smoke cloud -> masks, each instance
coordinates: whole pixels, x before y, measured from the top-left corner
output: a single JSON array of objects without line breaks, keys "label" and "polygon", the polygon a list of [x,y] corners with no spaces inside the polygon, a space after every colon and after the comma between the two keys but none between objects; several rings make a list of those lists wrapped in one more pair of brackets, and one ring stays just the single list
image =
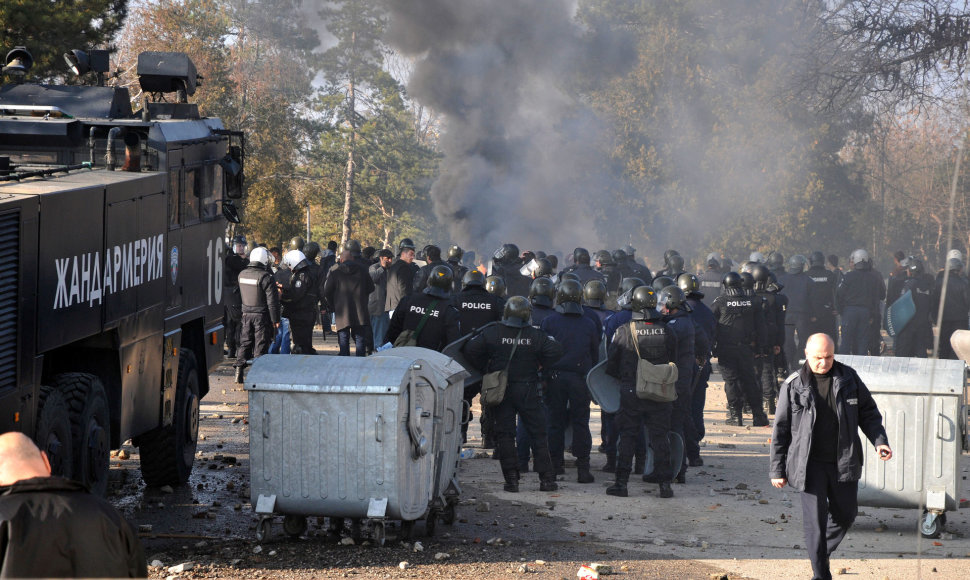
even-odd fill
[{"label": "smoke cloud", "polygon": [[589,60],[591,50],[596,50],[603,69],[622,66],[625,53],[588,37],[574,22],[575,0],[391,0],[388,40],[405,54],[419,57],[407,85],[413,98],[441,113],[443,122],[441,173],[431,191],[436,215],[454,241],[488,251],[508,241],[526,248],[547,249],[599,244],[589,204],[603,184],[602,159],[595,159],[591,145],[605,129],[585,105],[573,98],[565,87],[574,63]]}]

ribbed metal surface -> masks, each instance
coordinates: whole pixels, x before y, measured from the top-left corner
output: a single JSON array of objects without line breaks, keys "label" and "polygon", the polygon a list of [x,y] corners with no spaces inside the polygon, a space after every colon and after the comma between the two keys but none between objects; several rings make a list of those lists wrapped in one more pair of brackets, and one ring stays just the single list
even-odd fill
[{"label": "ribbed metal surface", "polygon": [[881,461],[873,448],[862,435],[865,451],[863,476],[859,486],[859,501],[861,505],[910,508],[920,505],[928,488],[946,488],[946,509],[957,509],[960,486],[958,463],[963,444],[960,424],[962,407],[965,403],[966,366],[963,361],[892,357],[838,356],[837,360],[854,368],[871,392],[880,410],[894,456],[889,462]]},{"label": "ribbed metal surface", "polygon": [[19,211],[0,214],[0,255],[7,257],[0,262],[0,390],[15,387],[17,380],[17,363],[18,317],[17,304],[20,279],[19,265],[20,247],[20,220]]}]

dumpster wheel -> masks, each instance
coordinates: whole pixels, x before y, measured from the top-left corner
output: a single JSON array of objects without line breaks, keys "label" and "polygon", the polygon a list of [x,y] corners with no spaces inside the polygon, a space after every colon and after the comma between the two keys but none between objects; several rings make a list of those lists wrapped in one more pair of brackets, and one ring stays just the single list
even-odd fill
[{"label": "dumpster wheel", "polygon": [[456,506],[457,500],[453,502],[448,500],[442,514],[442,521],[447,525],[453,525],[456,519]]},{"label": "dumpster wheel", "polygon": [[925,510],[920,519],[920,533],[924,538],[935,539],[941,535],[946,523],[946,517],[945,513],[938,514]]},{"label": "dumpster wheel", "polygon": [[382,547],[385,545],[386,537],[386,525],[384,521],[376,521],[374,524],[373,535],[373,539],[376,545]]},{"label": "dumpster wheel", "polygon": [[305,534],[307,529],[307,520],[305,516],[295,515],[284,515],[283,524],[283,529],[286,534],[293,538],[297,538]]},{"label": "dumpster wheel", "polygon": [[260,542],[266,541],[271,536],[272,522],[272,516],[261,516],[256,527],[256,539]]},{"label": "dumpster wheel", "polygon": [[439,513],[438,509],[431,509],[426,517],[425,526],[425,531],[427,536],[430,537],[434,535]]},{"label": "dumpster wheel", "polygon": [[415,520],[402,520],[399,535],[401,540],[410,540],[413,536],[413,532],[415,524]]}]

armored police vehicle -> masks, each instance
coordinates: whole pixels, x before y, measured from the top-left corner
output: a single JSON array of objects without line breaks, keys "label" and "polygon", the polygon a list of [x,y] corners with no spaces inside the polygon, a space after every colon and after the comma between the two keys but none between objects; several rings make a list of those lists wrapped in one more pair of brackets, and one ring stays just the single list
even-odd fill
[{"label": "armored police vehicle", "polygon": [[184,53],[141,53],[137,67],[141,89],[147,96],[134,113],[128,88],[102,86],[108,53],[73,51],[64,56],[76,73],[97,72],[98,86],[43,85],[26,83],[32,55],[22,46],[8,52],[0,92],[0,288],[0,432],[15,430],[30,434],[49,455],[55,473],[75,478],[101,494],[107,487],[109,452],[130,438],[140,448],[142,475],[149,485],[180,484],[188,479],[196,450],[200,399],[209,391],[208,372],[223,359],[222,270],[227,220],[239,222],[233,200],[242,197],[243,134],[225,130],[219,120],[200,116],[196,105],[186,102],[198,82],[195,66]]}]

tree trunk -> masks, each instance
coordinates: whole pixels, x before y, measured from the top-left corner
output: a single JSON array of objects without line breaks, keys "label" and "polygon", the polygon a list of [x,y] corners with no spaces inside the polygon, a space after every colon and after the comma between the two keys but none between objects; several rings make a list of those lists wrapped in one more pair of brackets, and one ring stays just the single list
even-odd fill
[{"label": "tree trunk", "polygon": [[[353,192],[355,173],[355,154],[357,134],[356,127],[355,91],[356,85],[353,71],[349,81],[347,107],[347,117],[350,127],[350,134],[348,146],[348,156],[345,177],[345,194],[342,225],[342,244],[349,241],[352,233],[351,224],[351,200]],[[356,36],[355,31],[351,35],[351,45],[355,46]]]}]

